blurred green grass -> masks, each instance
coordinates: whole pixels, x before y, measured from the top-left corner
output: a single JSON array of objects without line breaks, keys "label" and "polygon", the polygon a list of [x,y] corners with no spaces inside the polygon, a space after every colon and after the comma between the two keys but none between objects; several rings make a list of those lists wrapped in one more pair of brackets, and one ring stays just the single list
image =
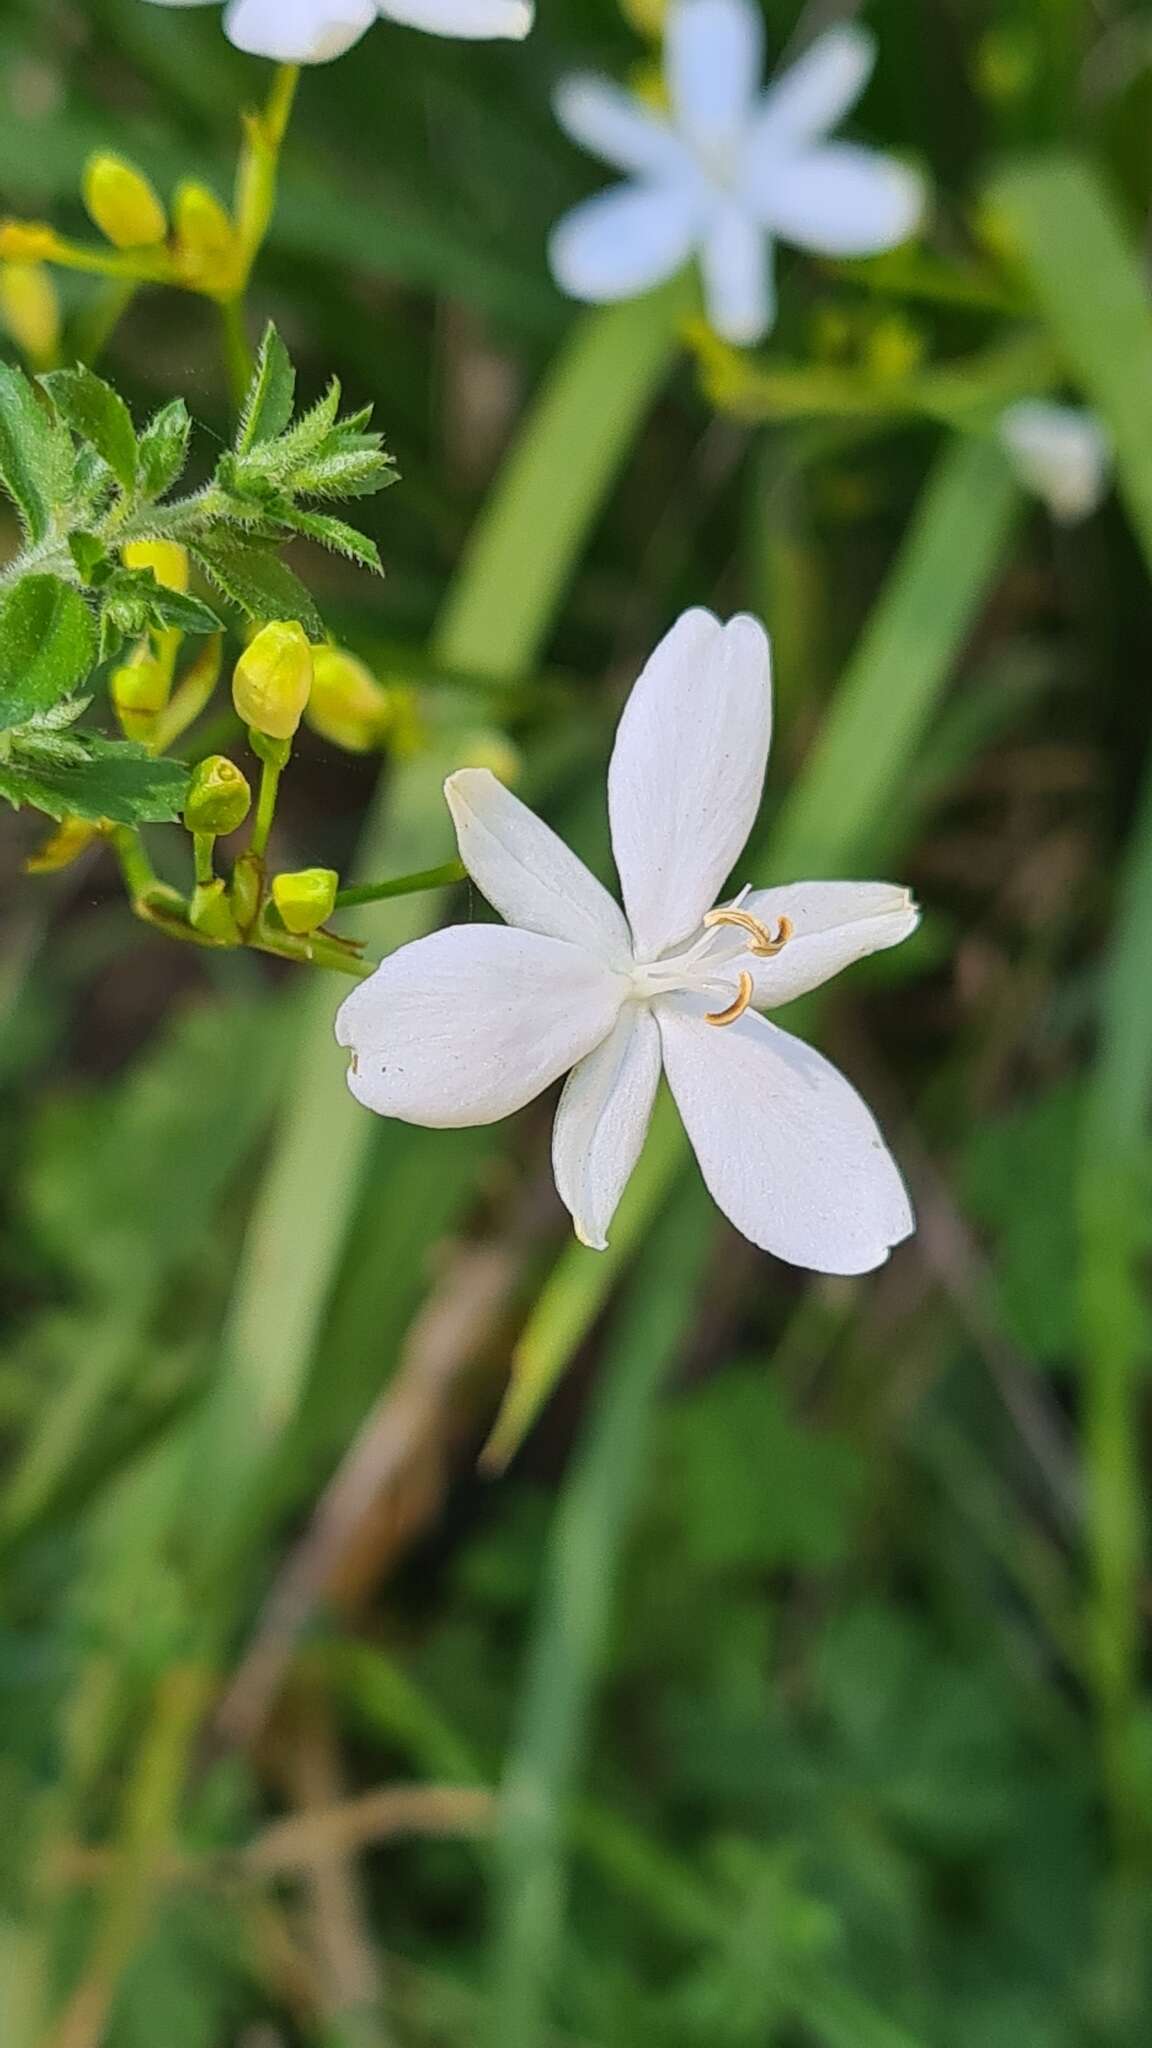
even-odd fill
[{"label": "blurred green grass", "polygon": [[[762,607],[777,640],[781,718],[757,873],[892,863],[929,910],[918,945],[855,974],[808,1020],[878,1104],[918,1195],[920,1237],[866,1284],[812,1282],[751,1253],[708,1216],[670,1125],[658,1122],[609,1261],[573,1248],[549,1185],[546,1113],[470,1134],[379,1127],[345,1103],[330,997],[224,959],[188,960],[131,926],[102,868],[35,884],[17,874],[23,825],[0,820],[0,1430],[0,1789],[9,1835],[0,1882],[0,2035],[7,2048],[528,2048],[553,2042],[592,2048],[1132,2048],[1148,2039],[1152,1765],[1144,1629],[1152,845],[1146,796],[1152,335],[1140,249],[1152,187],[1152,74],[1143,17],[1050,0],[929,11],[895,0],[870,10],[884,52],[863,128],[933,166],[939,261],[972,263],[975,209],[989,194],[1014,257],[1014,294],[1116,437],[1120,500],[1070,536],[1021,503],[987,442],[912,421],[741,424],[712,414],[674,351],[668,306],[573,317],[544,271],[546,226],[596,175],[551,128],[547,87],[572,62],[626,66],[643,48],[608,0],[565,0],[521,49],[468,48],[381,27],[348,62],[308,76],[257,303],[283,325],[313,389],[332,370],[377,407],[405,477],[373,516],[389,576],[381,588],[318,568],[333,626],[423,693],[436,743],[383,777],[309,746],[282,825],[285,853],[384,868],[424,867],[448,851],[437,751],[514,700],[527,789],[603,870],[601,776],[621,687],[684,603]],[[166,184],[193,168],[226,191],[237,107],[263,80],[222,38],[215,10],[166,13],[131,0],[13,0],[0,23],[0,199],[74,226],[84,153],[111,140]],[[948,364],[1012,331],[996,307],[904,298],[795,259],[784,269],[781,357],[859,348],[894,310]],[[156,296],[132,307],[108,360],[138,406],[181,389],[209,432],[228,414],[210,319]],[[475,1472],[514,1359],[552,1400],[503,1478]],[[389,905],[375,937],[396,944],[440,904]],[[797,29],[794,7],[766,8],[773,49]],[[285,1814],[300,1828],[291,1862],[270,1831]]]}]

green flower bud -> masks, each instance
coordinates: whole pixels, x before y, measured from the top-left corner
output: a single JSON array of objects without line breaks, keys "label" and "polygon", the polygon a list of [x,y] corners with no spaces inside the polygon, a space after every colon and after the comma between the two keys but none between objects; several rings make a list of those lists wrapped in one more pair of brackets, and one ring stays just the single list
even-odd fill
[{"label": "green flower bud", "polygon": [[324,925],[333,912],[340,879],[335,871],[323,867],[277,875],[272,881],[272,896],[285,928],[295,935],[308,935]]},{"label": "green flower bud", "polygon": [[255,636],[234,670],[233,699],[237,714],[252,731],[274,739],[290,739],[297,729],[312,688],[314,673],[314,652],[301,626],[295,622],[274,622],[267,625]]},{"label": "green flower bud", "polygon": [[176,257],[183,281],[192,288],[217,296],[228,296],[243,282],[243,250],[234,222],[214,193],[202,184],[190,181],[179,186],[174,200]]},{"label": "green flower bud", "polygon": [[122,249],[154,246],[164,241],[167,231],[167,218],[163,204],[149,181],[137,168],[123,158],[108,152],[99,152],[88,158],[83,177],[83,195],[85,206],[93,222],[116,247]]},{"label": "green flower bud", "polygon": [[217,836],[237,831],[247,818],[251,803],[251,788],[241,770],[228,757],[213,755],[200,762],[193,771],[183,814],[184,825],[191,833]]},{"label": "green flower bud", "polygon": [[308,724],[319,736],[352,753],[370,752],[379,746],[390,724],[393,711],[389,694],[363,662],[341,649],[327,645],[314,650],[314,682],[306,713]]}]

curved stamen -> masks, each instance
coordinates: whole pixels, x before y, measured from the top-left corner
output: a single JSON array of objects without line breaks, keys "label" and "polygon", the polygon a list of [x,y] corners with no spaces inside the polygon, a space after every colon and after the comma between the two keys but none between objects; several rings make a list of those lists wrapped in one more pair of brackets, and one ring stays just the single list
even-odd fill
[{"label": "curved stamen", "polygon": [[731,1004],[723,1010],[715,1013],[706,1013],[703,1020],[715,1026],[726,1026],[740,1018],[748,1008],[752,998],[754,987],[753,976],[746,970],[740,970],[738,994]]},{"label": "curved stamen", "polygon": [[756,956],[766,958],[779,954],[793,935],[794,928],[791,920],[785,915],[778,919],[775,937],[770,933],[765,925],[751,913],[737,908],[712,910],[702,919],[705,926],[733,925],[752,934],[752,942],[746,950]]}]

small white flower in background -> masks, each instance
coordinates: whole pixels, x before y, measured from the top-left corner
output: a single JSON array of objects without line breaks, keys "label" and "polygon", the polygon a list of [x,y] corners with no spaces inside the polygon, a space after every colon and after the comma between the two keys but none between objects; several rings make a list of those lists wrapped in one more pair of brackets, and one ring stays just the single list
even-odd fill
[{"label": "small white flower in background", "polygon": [[760,340],[774,322],[773,242],[777,239],[825,256],[862,256],[891,249],[912,234],[923,212],[923,183],[901,164],[870,149],[825,139],[859,99],[874,64],[874,39],[858,25],[835,26],[762,94],[762,20],[755,0],[671,0],[665,30],[665,73],[670,112],[667,118],[604,79],[576,76],[562,85],[554,101],[559,122],[576,142],[629,175],[630,182],[579,205],[556,225],[550,244],[551,265],[562,288],[576,298],[599,303],[629,298],[657,286],[698,254],[710,324],[727,341],[744,345]]},{"label": "small white flower in background", "polygon": [[1054,519],[1063,524],[1074,524],[1089,516],[1101,504],[1109,485],[1112,463],[1112,444],[1106,428],[1093,412],[1040,399],[1019,401],[1004,411],[999,422],[999,436],[1022,483],[1043,500]]},{"label": "small white flower in background", "polygon": [[567,1071],[552,1144],[556,1183],[582,1241],[599,1250],[640,1152],[663,1068],[713,1199],[750,1241],[799,1266],[845,1275],[874,1269],[914,1227],[905,1187],[869,1111],[845,1079],[819,1054],[758,1014],[810,991],[859,958],[904,940],[919,917],[908,891],[885,883],[813,882],[740,893],[728,906],[711,908],[746,841],[759,807],[771,732],[769,641],[757,620],[689,610],[667,634],[639,677],[620,722],[607,785],[613,847],[628,916],[567,846],[486,770],[458,771],[445,786],[464,865],[506,924],[456,925],[397,950],[342,1003],[335,1035],[352,1053],[348,1084],[359,1101],[380,1114],[436,1128],[489,1124],[519,1109]]},{"label": "small white flower in background", "polygon": [[[346,53],[380,17],[440,35],[467,39],[524,38],[533,23],[533,0],[226,0],[225,27],[230,40],[243,51],[283,63],[321,63]],[[152,4],[179,7],[218,4],[218,0],[152,0]]]}]

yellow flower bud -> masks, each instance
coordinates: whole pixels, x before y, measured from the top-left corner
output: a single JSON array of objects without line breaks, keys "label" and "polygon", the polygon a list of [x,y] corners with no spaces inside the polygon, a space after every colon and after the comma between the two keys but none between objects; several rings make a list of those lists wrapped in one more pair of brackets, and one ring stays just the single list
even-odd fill
[{"label": "yellow flower bud", "polygon": [[239,238],[231,217],[209,188],[194,182],[185,182],[178,188],[174,202],[176,254],[185,283],[199,290],[219,296],[228,296],[241,281],[242,257]]},{"label": "yellow flower bud", "polygon": [[307,722],[314,731],[335,745],[353,753],[366,753],[378,747],[391,722],[392,708],[389,694],[363,662],[340,648],[327,646],[314,649],[314,682],[306,713]]},{"label": "yellow flower bud", "polygon": [[218,836],[236,831],[246,821],[251,803],[251,788],[241,770],[228,757],[213,755],[200,762],[193,771],[183,813],[183,821],[187,830],[195,834]]},{"label": "yellow flower bud", "polygon": [[127,543],[122,550],[122,559],[127,568],[135,570],[152,570],[158,583],[164,588],[180,593],[187,592],[189,586],[190,564],[186,549],[178,543],[164,540],[142,540]]},{"label": "yellow flower bud", "polygon": [[59,298],[50,273],[39,263],[6,263],[0,267],[0,316],[7,331],[35,368],[48,367],[57,357],[61,331],[61,315]]},{"label": "yellow flower bud", "polygon": [[82,190],[85,207],[93,222],[113,245],[122,250],[155,246],[165,241],[168,225],[165,209],[153,186],[143,173],[124,158],[109,152],[98,152],[89,157],[83,175]]},{"label": "yellow flower bud", "polygon": [[921,332],[901,314],[894,313],[878,321],[868,339],[866,353],[867,366],[878,381],[897,383],[918,369],[923,360],[925,349],[924,338]]},{"label": "yellow flower bud", "polygon": [[66,818],[34,854],[30,855],[24,862],[25,871],[31,874],[58,872],[73,864],[100,835],[100,828],[96,823],[76,818]]},{"label": "yellow flower bud", "polygon": [[234,671],[232,694],[236,711],[248,728],[271,739],[288,740],[295,734],[311,692],[314,673],[314,651],[301,626],[295,622],[271,622],[254,637]]},{"label": "yellow flower bud", "polygon": [[299,936],[310,934],[324,925],[333,913],[339,882],[337,872],[328,869],[315,868],[276,876],[272,883],[273,900],[285,927],[289,932]]},{"label": "yellow flower bud", "polygon": [[9,218],[0,222],[0,260],[21,263],[36,263],[51,260],[60,245],[54,229],[47,223],[21,221]]},{"label": "yellow flower bud", "polygon": [[152,736],[156,715],[166,707],[170,691],[170,678],[166,665],[153,656],[146,643],[142,643],[128,662],[114,670],[109,682],[109,692],[121,729],[129,739],[147,743]]}]

